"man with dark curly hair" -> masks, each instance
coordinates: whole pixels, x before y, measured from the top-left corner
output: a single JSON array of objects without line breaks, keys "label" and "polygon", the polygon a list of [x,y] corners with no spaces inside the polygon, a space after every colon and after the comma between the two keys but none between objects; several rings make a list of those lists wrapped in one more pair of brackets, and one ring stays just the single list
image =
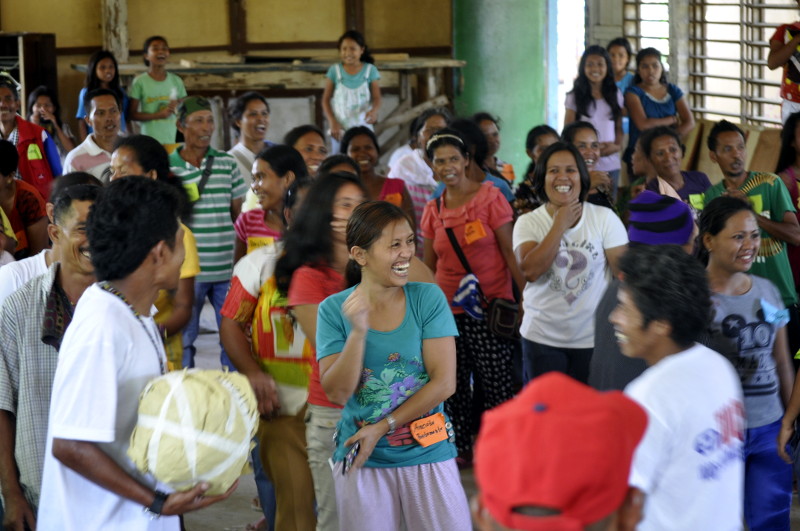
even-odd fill
[{"label": "man with dark curly hair", "polygon": [[710,292],[705,272],[701,264],[676,245],[633,247],[621,259],[619,265],[623,278],[618,294],[618,305],[609,317],[624,355],[645,360],[649,368],[626,387],[625,393],[644,407],[648,414],[648,427],[634,457],[629,484],[645,493],[644,519],[638,529],[709,529],[728,530],[741,529],[744,469],[743,455],[744,411],[741,387],[737,373],[723,356],[697,343],[699,337],[709,324],[711,307]]},{"label": "man with dark curly hair", "polygon": [[100,195],[90,210],[86,228],[90,255],[98,283],[84,290],[60,349],[54,380],[37,527],[41,529],[88,530],[117,529],[121,526],[145,530],[176,530],[181,527],[177,517],[166,517],[202,508],[229,496],[235,486],[223,495],[205,497],[209,485],[203,482],[184,492],[171,492],[151,476],[137,473],[126,454],[137,417],[138,396],[150,380],[166,372],[166,356],[151,311],[160,289],[176,289],[184,256],[183,231],[178,220],[180,200],[173,186],[141,177],[127,177],[112,182]]}]

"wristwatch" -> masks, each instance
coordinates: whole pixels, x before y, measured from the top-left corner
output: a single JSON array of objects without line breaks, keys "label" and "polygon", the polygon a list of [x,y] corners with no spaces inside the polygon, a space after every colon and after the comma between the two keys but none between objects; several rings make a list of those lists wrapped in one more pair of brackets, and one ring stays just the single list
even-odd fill
[{"label": "wristwatch", "polygon": [[395,432],[396,426],[396,421],[394,417],[390,414],[385,417],[387,421],[389,428],[389,432],[388,430],[387,435],[391,435]]},{"label": "wristwatch", "polygon": [[149,514],[151,517],[151,519],[155,519],[161,516],[164,504],[169,494],[155,489],[155,497],[153,501],[150,506],[144,508],[144,512]]}]

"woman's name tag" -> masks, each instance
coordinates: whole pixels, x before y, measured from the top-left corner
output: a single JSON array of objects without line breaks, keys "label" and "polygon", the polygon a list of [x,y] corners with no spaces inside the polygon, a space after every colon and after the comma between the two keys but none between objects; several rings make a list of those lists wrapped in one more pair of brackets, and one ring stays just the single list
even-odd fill
[{"label": "woman's name tag", "polygon": [[426,447],[445,440],[449,438],[446,423],[446,419],[442,413],[437,413],[410,423],[410,427],[412,436],[421,446]]},{"label": "woman's name tag", "polygon": [[468,245],[479,239],[484,238],[487,234],[483,225],[479,219],[474,221],[470,222],[465,225],[465,241]]}]

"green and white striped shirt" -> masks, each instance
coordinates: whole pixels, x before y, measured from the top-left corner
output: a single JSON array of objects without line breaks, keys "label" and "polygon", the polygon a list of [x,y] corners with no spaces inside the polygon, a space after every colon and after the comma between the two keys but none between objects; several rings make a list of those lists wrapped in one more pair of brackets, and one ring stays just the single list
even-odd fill
[{"label": "green and white striped shirt", "polygon": [[196,237],[201,273],[195,278],[199,282],[218,282],[231,280],[235,235],[230,211],[232,200],[244,197],[247,188],[241,176],[235,157],[210,147],[198,169],[180,156],[181,146],[170,155],[170,164],[172,173],[180,178],[192,198],[192,188],[196,192],[209,156],[214,156],[211,174],[200,197],[194,204],[192,219],[187,224]]}]

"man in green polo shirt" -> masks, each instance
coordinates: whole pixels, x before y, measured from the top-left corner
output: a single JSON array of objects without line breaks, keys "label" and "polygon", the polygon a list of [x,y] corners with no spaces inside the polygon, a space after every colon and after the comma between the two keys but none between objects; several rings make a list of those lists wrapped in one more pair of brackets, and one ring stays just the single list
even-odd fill
[{"label": "man in green polo shirt", "polygon": [[[235,235],[233,223],[240,212],[246,188],[234,157],[212,148],[210,144],[215,125],[209,101],[202,97],[186,97],[179,106],[177,125],[186,142],[170,155],[171,172],[181,178],[193,207],[192,217],[187,223],[196,238],[201,272],[195,279],[195,297],[192,317],[183,334],[183,367],[194,367],[195,342],[199,330],[199,316],[206,298],[211,302],[219,326],[221,309],[230,284],[232,272]],[[221,364],[235,370],[221,344]]]},{"label": "man in green polo shirt", "polygon": [[745,137],[741,129],[731,122],[723,120],[714,125],[709,134],[708,143],[711,159],[719,165],[724,175],[723,180],[707,190],[704,196],[705,205],[711,200],[722,195],[737,197],[749,202],[757,214],[756,218],[761,231],[761,243],[757,258],[751,269],[751,273],[768,279],[777,287],[789,312],[792,321],[788,327],[790,347],[793,353],[798,351],[800,341],[797,335],[798,323],[797,304],[798,300],[785,244],[800,245],[800,229],[789,193],[779,176],[772,173],[746,171],[744,166],[745,156]]}]

